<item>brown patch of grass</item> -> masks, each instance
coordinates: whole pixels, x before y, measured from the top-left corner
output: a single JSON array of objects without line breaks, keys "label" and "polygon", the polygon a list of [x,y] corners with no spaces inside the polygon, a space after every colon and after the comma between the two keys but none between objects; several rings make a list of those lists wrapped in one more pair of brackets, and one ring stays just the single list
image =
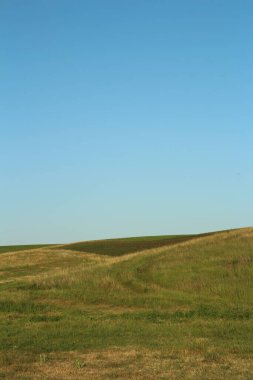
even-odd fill
[{"label": "brown patch of grass", "polygon": [[250,358],[236,358],[232,356],[220,359],[219,354],[210,350],[203,355],[185,350],[180,352],[174,351],[160,352],[133,348],[127,349],[123,349],[115,347],[114,349],[85,353],[77,352],[55,353],[42,355],[36,358],[30,358],[29,363],[24,364],[11,356],[6,355],[2,362],[1,370],[6,379],[27,379],[40,380],[44,379],[59,380],[67,380],[72,379],[77,380],[126,379],[145,379],[149,380],[158,379],[169,379],[171,380],[182,379],[188,380],[193,379],[225,379],[234,380],[251,379],[253,374],[253,365]]}]

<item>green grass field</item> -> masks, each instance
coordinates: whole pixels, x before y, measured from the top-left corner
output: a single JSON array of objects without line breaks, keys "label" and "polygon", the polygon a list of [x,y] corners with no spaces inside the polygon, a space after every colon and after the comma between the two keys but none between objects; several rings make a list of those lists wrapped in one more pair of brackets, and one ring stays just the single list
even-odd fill
[{"label": "green grass field", "polygon": [[101,255],[118,256],[139,251],[163,246],[170,245],[189,240],[195,237],[199,237],[203,235],[170,235],[166,236],[157,236],[137,237],[116,239],[112,239],[89,241],[63,245],[65,249],[68,249],[83,252],[100,254]]},{"label": "green grass field", "polygon": [[118,239],[44,247],[1,253],[0,260],[0,379],[76,379],[164,379],[232,379],[253,379],[253,227],[201,236],[171,236]]}]

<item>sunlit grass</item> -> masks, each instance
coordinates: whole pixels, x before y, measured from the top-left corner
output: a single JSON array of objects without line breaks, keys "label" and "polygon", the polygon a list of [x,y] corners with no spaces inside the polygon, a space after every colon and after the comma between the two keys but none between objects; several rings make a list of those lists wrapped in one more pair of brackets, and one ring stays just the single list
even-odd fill
[{"label": "sunlit grass", "polygon": [[127,379],[155,378],[184,379],[196,378],[203,379],[252,379],[253,327],[252,317],[253,283],[253,229],[243,229],[193,239],[173,245],[164,246],[118,256],[99,255],[66,250],[64,246],[43,248],[29,252],[20,252],[2,255],[0,265],[0,357],[2,361],[2,377],[18,379],[25,375],[29,379],[49,378],[56,379],[122,378]]},{"label": "sunlit grass", "polygon": [[4,246],[0,246],[0,253],[13,252],[27,250],[39,248],[45,247],[51,245],[41,244],[39,245],[22,245]]}]

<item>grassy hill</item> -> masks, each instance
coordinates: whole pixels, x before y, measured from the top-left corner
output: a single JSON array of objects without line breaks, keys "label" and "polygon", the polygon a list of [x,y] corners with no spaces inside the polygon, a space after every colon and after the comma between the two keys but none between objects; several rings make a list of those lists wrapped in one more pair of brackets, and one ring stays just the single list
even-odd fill
[{"label": "grassy hill", "polygon": [[13,252],[27,250],[49,246],[50,245],[43,244],[39,244],[41,245],[22,245],[4,246],[0,246],[0,254],[3,253],[9,252]]},{"label": "grassy hill", "polygon": [[136,237],[128,238],[112,239],[100,240],[81,242],[70,244],[63,245],[65,249],[68,249],[83,252],[100,254],[101,255],[118,256],[136,252],[147,249],[155,248],[165,246],[172,245],[195,238],[200,237],[207,235],[208,234],[200,234],[198,235],[178,235],[156,236]]},{"label": "grassy hill", "polygon": [[201,236],[153,237],[109,240],[39,248],[0,254],[0,378],[9,379],[177,379],[253,379],[253,354],[253,228],[243,229]]}]

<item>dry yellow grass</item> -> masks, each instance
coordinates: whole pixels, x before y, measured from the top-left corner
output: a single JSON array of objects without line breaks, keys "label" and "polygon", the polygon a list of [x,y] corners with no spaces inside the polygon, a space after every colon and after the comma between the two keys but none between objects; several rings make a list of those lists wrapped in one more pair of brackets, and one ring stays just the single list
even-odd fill
[{"label": "dry yellow grass", "polygon": [[[246,359],[239,359],[234,356],[223,357],[221,358],[217,352],[211,350],[204,357],[201,353],[191,352],[187,350],[179,351],[173,350],[165,352],[132,348],[124,349],[117,347],[108,350],[92,351],[88,353],[84,353],[76,351],[66,352],[55,354],[54,353],[38,357],[36,362],[31,362],[29,365],[16,362],[5,368],[5,379],[11,380],[22,379],[45,380],[109,380],[113,379],[138,380],[152,380],[156,379],[165,380],[212,380],[218,380],[222,379],[235,380],[250,380],[253,372],[253,364],[250,358]],[[16,376],[17,370],[22,368],[22,377]]]}]

